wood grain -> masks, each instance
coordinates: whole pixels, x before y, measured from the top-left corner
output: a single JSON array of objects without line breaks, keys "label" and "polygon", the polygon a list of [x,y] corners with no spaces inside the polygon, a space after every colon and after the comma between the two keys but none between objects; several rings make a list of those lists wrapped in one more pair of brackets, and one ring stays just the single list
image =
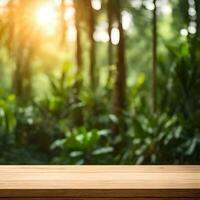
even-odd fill
[{"label": "wood grain", "polygon": [[[145,198],[102,198],[104,199],[100,198],[89,198],[89,200],[188,200],[188,198],[169,198],[171,199],[167,198],[150,198],[152,197],[148,198],[149,197]],[[49,196],[48,198],[33,198],[29,197],[31,198],[0,198],[0,200],[49,200]],[[88,200],[88,198],[70,198],[70,200]],[[52,198],[55,200],[66,200],[66,198]],[[190,199],[197,200],[197,198],[196,198],[192,198]]]},{"label": "wood grain", "polygon": [[39,198],[58,197],[62,198],[66,197],[75,198],[137,198],[173,197],[190,198],[200,198],[200,166],[0,166],[0,198],[18,197],[22,199],[26,197],[35,197]]}]

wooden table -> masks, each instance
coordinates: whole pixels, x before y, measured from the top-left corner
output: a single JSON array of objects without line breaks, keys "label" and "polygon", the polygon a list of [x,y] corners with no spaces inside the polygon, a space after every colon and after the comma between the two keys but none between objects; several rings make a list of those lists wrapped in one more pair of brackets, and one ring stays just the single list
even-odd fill
[{"label": "wooden table", "polygon": [[124,200],[158,200],[177,199],[181,200],[196,199],[200,199],[200,166],[0,166],[0,200],[4,199],[9,200],[39,200],[52,200]]}]

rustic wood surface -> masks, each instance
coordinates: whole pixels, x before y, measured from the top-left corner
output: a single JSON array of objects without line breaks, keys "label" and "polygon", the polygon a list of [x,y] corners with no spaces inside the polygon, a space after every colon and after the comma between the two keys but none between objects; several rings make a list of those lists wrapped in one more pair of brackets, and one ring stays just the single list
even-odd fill
[{"label": "rustic wood surface", "polygon": [[166,197],[198,198],[200,197],[200,166],[0,166],[0,198],[19,197],[21,200],[24,197],[44,197],[44,199],[50,197],[62,197],[71,197],[70,200],[84,200],[88,197],[97,199],[98,198],[116,198],[136,198],[140,197],[144,198],[157,197]]},{"label": "rustic wood surface", "polygon": [[[172,200],[188,200],[188,198],[153,198],[151,197],[147,198],[149,197],[144,198],[139,197],[137,198],[102,198],[104,199],[100,198],[89,198],[89,200],[169,200],[167,199]],[[49,200],[49,196],[48,198],[0,198],[0,200]],[[88,200],[88,198],[71,198],[70,196],[70,200]],[[52,198],[55,200],[65,200],[68,198],[64,197],[66,198]],[[196,198],[192,198],[190,199],[197,200],[197,198]]]}]

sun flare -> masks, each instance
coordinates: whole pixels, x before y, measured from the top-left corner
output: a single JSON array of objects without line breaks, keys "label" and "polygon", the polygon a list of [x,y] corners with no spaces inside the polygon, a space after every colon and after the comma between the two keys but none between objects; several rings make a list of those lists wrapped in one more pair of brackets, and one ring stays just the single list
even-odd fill
[{"label": "sun flare", "polygon": [[35,15],[35,21],[39,27],[45,30],[47,34],[52,34],[56,31],[55,30],[58,23],[58,15],[55,8],[54,7],[51,3],[47,3],[47,4],[40,5],[36,10]]}]

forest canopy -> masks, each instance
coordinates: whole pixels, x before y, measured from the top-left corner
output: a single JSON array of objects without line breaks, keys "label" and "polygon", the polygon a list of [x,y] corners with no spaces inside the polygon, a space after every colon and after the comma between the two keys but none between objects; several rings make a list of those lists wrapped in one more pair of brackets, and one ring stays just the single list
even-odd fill
[{"label": "forest canopy", "polygon": [[199,164],[200,158],[200,11],[200,0],[195,0],[0,0],[0,164]]}]

